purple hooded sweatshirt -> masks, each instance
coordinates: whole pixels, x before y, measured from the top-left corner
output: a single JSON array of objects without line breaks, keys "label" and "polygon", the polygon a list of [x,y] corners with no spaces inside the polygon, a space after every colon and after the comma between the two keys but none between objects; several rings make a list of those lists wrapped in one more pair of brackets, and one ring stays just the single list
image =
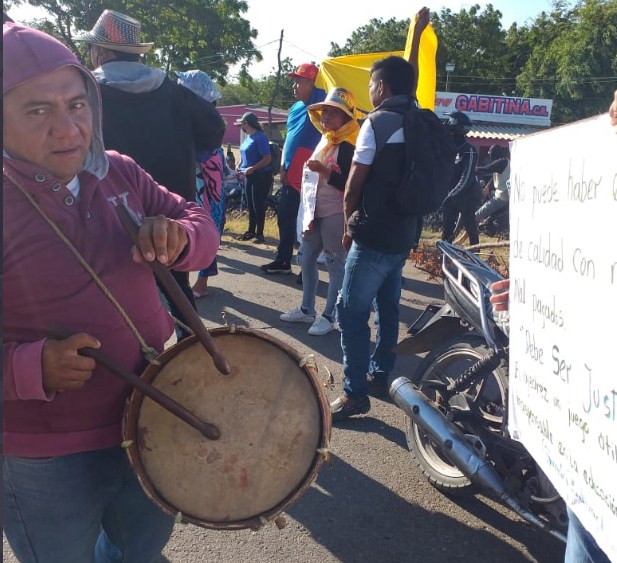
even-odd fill
[{"label": "purple hooded sweatshirt", "polygon": [[[121,422],[127,397],[133,389],[99,365],[81,389],[55,393],[43,389],[41,362],[42,348],[52,326],[90,334],[101,342],[101,350],[132,372],[139,375],[147,364],[137,341],[120,314],[76,258],[5,173],[3,181],[3,330],[4,454],[9,456],[47,457],[116,446],[121,442]],[[98,85],[90,73],[62,43],[39,31],[13,24],[3,25],[4,56],[4,94],[31,79],[71,64],[84,74],[93,111],[93,137],[83,171],[78,174],[80,196],[74,197],[67,186],[39,165],[19,160],[4,152],[3,167],[29,193],[84,257],[137,327],[147,344],[161,352],[173,329],[172,321],[161,303],[150,267],[132,261],[131,242],[114,209],[120,201],[126,205],[137,220],[161,214],[178,221],[188,233],[189,245],[173,268],[183,271],[200,270],[212,262],[218,247],[218,232],[206,211],[161,187],[129,157],[103,150]]]}]

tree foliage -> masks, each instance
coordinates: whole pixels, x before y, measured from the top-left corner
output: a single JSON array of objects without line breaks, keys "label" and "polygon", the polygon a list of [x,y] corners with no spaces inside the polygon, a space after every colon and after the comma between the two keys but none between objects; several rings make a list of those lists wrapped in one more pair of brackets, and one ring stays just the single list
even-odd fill
[{"label": "tree foliage", "polygon": [[[606,111],[617,81],[617,0],[554,0],[551,10],[522,25],[513,24],[506,30],[501,26],[502,14],[489,3],[482,9],[478,4],[456,12],[446,8],[430,16],[439,41],[437,56],[437,90],[446,90],[446,81],[450,91],[513,96],[520,96],[553,99],[553,123],[564,123]],[[391,20],[373,19],[368,24],[357,29],[342,47],[332,42],[329,56],[401,50],[405,45],[409,20]],[[447,82],[446,63],[454,63],[455,69]]]},{"label": "tree foliage", "polygon": [[[562,123],[604,112],[617,82],[617,0],[554,0],[551,10],[540,14],[521,25],[513,24],[506,30],[501,26],[502,14],[490,4],[482,8],[477,4],[457,12],[445,8],[430,17],[439,40],[437,56],[437,90],[446,90],[446,63],[455,63],[455,69],[448,79],[449,90],[461,92],[532,97],[553,99],[553,122]],[[253,42],[258,34],[242,16],[247,10],[247,0],[176,0],[172,3],[143,0],[29,0],[30,4],[45,8],[52,16],[36,25],[55,35],[73,49],[82,49],[82,57],[86,59],[84,47],[71,40],[77,31],[90,29],[104,8],[110,8],[132,15],[141,21],[146,40],[155,41],[155,49],[148,54],[146,62],[171,70],[200,68],[216,79],[224,94],[220,104],[247,103],[270,105],[276,82],[276,69],[267,77],[255,81],[249,74],[250,62],[262,59]],[[332,42],[329,56],[400,50],[404,48],[410,19],[373,19],[353,32],[342,46]],[[296,66],[289,58],[282,61],[281,81],[274,97],[274,106],[286,109],[293,103],[292,82],[286,74]],[[240,64],[239,84],[225,85],[230,67]],[[4,4],[6,9],[25,0],[10,0]]]},{"label": "tree foliage", "polygon": [[382,18],[377,19],[371,19],[368,24],[361,27],[354,31],[342,47],[335,43],[331,43],[331,48],[327,56],[335,57],[352,54],[385,52],[392,51],[403,50],[405,46],[410,20],[398,20],[392,18],[384,22]]},{"label": "tree foliage", "polygon": [[[258,80],[253,79],[248,73],[242,75],[238,84],[229,84],[220,88],[222,96],[219,102],[220,105],[253,104],[268,106],[271,100],[276,80],[276,70],[274,68],[273,73],[265,78]],[[288,58],[281,61],[281,74],[280,83],[274,99],[273,107],[283,109],[287,109],[296,101],[293,95],[293,80],[286,75],[295,69],[296,65]]]},{"label": "tree foliage", "polygon": [[[257,36],[257,31],[250,26],[250,22],[242,17],[248,7],[244,0],[175,0],[171,3],[148,0],[29,0],[29,4],[43,8],[51,14],[50,18],[35,22],[37,27],[54,34],[87,62],[84,47],[73,40],[77,32],[91,29],[104,9],[114,9],[137,19],[141,22],[144,39],[155,42],[155,48],[147,54],[146,62],[171,70],[185,70],[191,68],[199,68],[221,82],[225,82],[230,66],[237,64],[249,65],[252,60],[261,60],[261,55],[252,42]],[[21,4],[24,0],[14,0],[13,4]]]},{"label": "tree foliage", "polygon": [[456,13],[444,8],[439,14],[433,14],[432,23],[439,40],[439,46],[437,54],[437,69],[441,79],[437,85],[438,89],[446,90],[442,75],[447,63],[455,63],[455,70],[449,83],[451,91],[503,95],[511,92],[513,85],[513,78],[504,73],[507,57],[506,34],[501,25],[501,13],[489,3],[483,11],[479,5],[473,5],[467,10],[463,9]]},{"label": "tree foliage", "polygon": [[555,3],[553,11],[549,14],[542,13],[536,20],[530,30],[529,43],[532,47],[517,79],[517,86],[522,95],[554,99],[553,122],[564,123],[606,111],[610,99],[617,83],[617,3],[613,0],[588,0],[579,4],[570,10],[564,9],[562,3]]}]

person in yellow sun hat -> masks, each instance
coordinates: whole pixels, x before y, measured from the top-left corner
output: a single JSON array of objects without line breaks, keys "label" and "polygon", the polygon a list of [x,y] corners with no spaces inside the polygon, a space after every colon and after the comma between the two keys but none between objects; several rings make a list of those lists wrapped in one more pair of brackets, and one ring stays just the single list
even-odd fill
[{"label": "person in yellow sun hat", "polygon": [[[352,92],[344,88],[334,88],[329,91],[324,101],[308,106],[309,118],[318,131],[322,133],[321,139],[304,167],[301,195],[302,240],[298,253],[299,263],[302,269],[303,293],[301,306],[282,314],[279,319],[288,322],[311,323],[308,334],[316,336],[324,335],[335,329],[334,311],[337,297],[343,280],[346,252],[342,244],[344,230],[343,195],[350,168],[359,127],[358,122],[355,118],[355,98]],[[319,281],[318,256],[324,252],[329,279],[326,305],[322,314],[316,317],[315,297]]]}]

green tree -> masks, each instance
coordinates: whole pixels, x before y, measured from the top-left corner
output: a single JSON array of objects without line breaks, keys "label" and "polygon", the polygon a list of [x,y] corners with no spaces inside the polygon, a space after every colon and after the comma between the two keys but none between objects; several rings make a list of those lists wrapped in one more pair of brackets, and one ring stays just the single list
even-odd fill
[{"label": "green tree", "polygon": [[[246,72],[241,72],[237,83],[222,85],[220,89],[222,96],[218,105],[251,104],[257,104],[266,106],[270,104],[276,81],[276,69],[273,68],[270,75],[260,79],[254,79]],[[274,100],[273,107],[281,109],[287,109],[296,101],[293,95],[293,80],[286,75],[297,67],[289,57],[281,60],[281,73],[280,82]]]},{"label": "green tree", "polygon": [[554,100],[553,122],[564,123],[583,118],[605,111],[617,83],[617,2],[613,0],[587,0],[577,3],[573,9],[567,9],[566,2],[556,2],[550,14],[541,14],[534,23],[530,32],[530,43],[533,47],[517,81],[519,89],[524,96],[549,98]]},{"label": "green tree", "polygon": [[[240,64],[246,67],[253,60],[260,61],[262,57],[253,42],[258,33],[242,15],[247,11],[247,2],[240,0],[175,0],[171,2],[160,2],[148,0],[29,0],[29,4],[44,8],[51,16],[35,23],[36,26],[55,35],[88,62],[84,47],[73,41],[76,32],[91,29],[104,9],[114,9],[140,20],[145,38],[154,42],[156,47],[146,56],[146,62],[171,70],[201,69],[223,84],[231,65]],[[14,0],[13,4],[21,4],[24,0]]]},{"label": "green tree", "polygon": [[218,86],[221,93],[221,97],[217,103],[218,106],[241,105],[245,105],[254,102],[253,94],[250,89],[239,83],[226,83],[228,84]]},{"label": "green tree", "polygon": [[532,49],[532,44],[530,40],[530,29],[525,26],[520,27],[514,22],[507,31],[506,40],[506,53],[504,59],[504,76],[511,79],[504,83],[503,95],[513,96],[517,95],[516,78],[520,73],[531,53]]},{"label": "green tree", "polygon": [[[438,89],[446,90],[445,63],[455,63],[456,72],[453,87],[462,91],[500,94],[511,93],[515,85],[515,76],[503,73],[509,66],[507,35],[501,25],[502,14],[490,4],[483,9],[478,5],[474,5],[468,10],[463,9],[456,13],[444,8],[439,14],[433,13],[430,18],[439,39],[437,58]],[[382,19],[373,19],[367,24],[355,30],[342,47],[335,43],[331,43],[330,56],[376,52],[384,52],[404,49],[411,19],[397,20],[393,18],[386,21]]]},{"label": "green tree", "polygon": [[361,27],[354,31],[342,47],[335,43],[331,43],[331,47],[328,56],[335,57],[352,54],[387,52],[391,51],[404,50],[410,23],[410,19],[402,20],[398,20],[392,18],[384,22],[382,18],[376,18],[370,20],[368,24]]},{"label": "green tree", "polygon": [[500,95],[512,91],[514,84],[514,77],[505,74],[508,60],[507,35],[501,24],[502,13],[489,4],[483,9],[478,5],[472,5],[469,10],[461,9],[457,14],[446,8],[438,14],[433,14],[431,20],[439,41],[437,60],[438,90],[446,90],[446,77],[444,73],[447,63],[455,63],[455,71],[449,80],[450,90],[471,93],[480,93]]}]

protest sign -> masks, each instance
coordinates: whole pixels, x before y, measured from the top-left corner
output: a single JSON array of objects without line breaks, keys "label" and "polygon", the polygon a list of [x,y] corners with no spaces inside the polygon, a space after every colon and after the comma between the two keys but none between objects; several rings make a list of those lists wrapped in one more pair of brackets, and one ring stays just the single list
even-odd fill
[{"label": "protest sign", "polygon": [[510,297],[510,432],[524,444],[610,559],[617,561],[617,363],[617,208],[617,136],[610,127],[608,116],[600,116],[516,140],[511,146]]}]

